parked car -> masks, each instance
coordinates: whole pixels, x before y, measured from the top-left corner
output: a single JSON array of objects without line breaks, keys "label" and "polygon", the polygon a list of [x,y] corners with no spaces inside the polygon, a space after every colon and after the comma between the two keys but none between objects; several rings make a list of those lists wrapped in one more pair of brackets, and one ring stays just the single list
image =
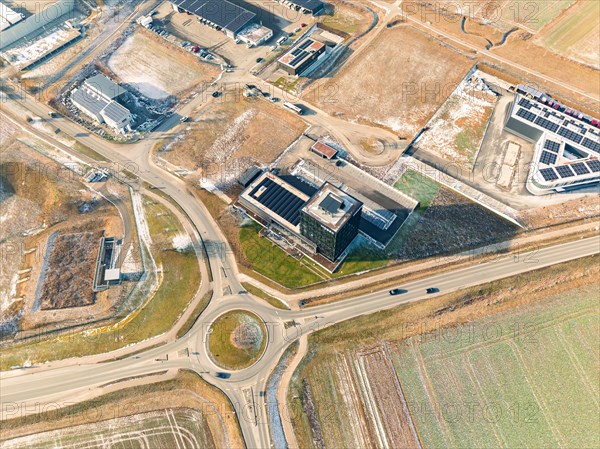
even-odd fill
[{"label": "parked car", "polygon": [[388,291],[391,296],[394,296],[402,294],[407,293],[407,290],[398,288]]},{"label": "parked car", "polygon": [[270,93],[268,92],[263,91],[262,93],[263,97],[267,98],[270,97]]},{"label": "parked car", "polygon": [[426,291],[427,295],[428,294],[438,293],[440,291],[439,288],[427,288]]},{"label": "parked car", "polygon": [[262,57],[258,57],[257,59],[256,57],[256,63],[259,63],[263,61],[264,59]]},{"label": "parked car", "polygon": [[301,23],[301,27],[303,28],[307,26],[307,24],[305,23]]},{"label": "parked car", "polygon": [[280,101],[281,100],[277,97],[273,97],[269,100],[274,103],[275,103]]},{"label": "parked car", "polygon": [[211,95],[213,96],[211,97],[218,98],[221,94],[221,92],[217,91],[213,92]]},{"label": "parked car", "polygon": [[187,116],[183,116],[180,118],[180,122],[187,122],[189,119],[189,117]]}]

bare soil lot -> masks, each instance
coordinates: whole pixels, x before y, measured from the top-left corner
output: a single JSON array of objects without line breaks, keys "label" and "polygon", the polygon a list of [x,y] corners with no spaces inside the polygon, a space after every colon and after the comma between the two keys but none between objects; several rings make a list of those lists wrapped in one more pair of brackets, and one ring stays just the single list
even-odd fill
[{"label": "bare soil lot", "polygon": [[100,241],[103,231],[89,233],[62,234],[51,240],[51,248],[45,273],[42,274],[43,278],[39,300],[43,310],[83,306],[93,304],[95,300],[95,294],[92,289],[95,270],[96,259]]},{"label": "bare soil lot", "polygon": [[122,45],[114,52],[108,61],[108,66],[122,83],[130,85],[148,98],[158,100],[190,90],[195,86],[213,79],[219,72],[219,68],[214,65],[201,62],[197,56],[178,48],[145,30],[138,29],[124,41]]},{"label": "bare soil lot", "polygon": [[158,152],[158,156],[175,165],[191,171],[198,171],[204,180],[219,186],[228,185],[253,164],[265,165],[270,163],[301,135],[307,126],[299,117],[260,98],[243,98],[236,92],[225,94],[205,109],[197,121],[190,123],[184,134]]},{"label": "bare soil lot", "polygon": [[394,28],[384,30],[379,37],[357,57],[347,64],[332,79],[315,83],[306,93],[307,97],[316,90],[320,93],[325,92],[329,95],[314,95],[317,105],[329,113],[350,120],[385,127],[409,139],[430,119],[433,114],[448,97],[473,65],[473,61],[433,38],[409,25],[401,24]]}]

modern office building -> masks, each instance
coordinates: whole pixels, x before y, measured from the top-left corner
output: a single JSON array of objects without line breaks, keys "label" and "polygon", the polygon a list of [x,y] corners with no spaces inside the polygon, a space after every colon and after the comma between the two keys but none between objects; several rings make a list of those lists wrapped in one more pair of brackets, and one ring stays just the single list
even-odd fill
[{"label": "modern office building", "polygon": [[362,208],[362,203],[343,191],[326,182],[300,211],[300,234],[316,244],[318,252],[331,261],[338,259],[358,234]]}]

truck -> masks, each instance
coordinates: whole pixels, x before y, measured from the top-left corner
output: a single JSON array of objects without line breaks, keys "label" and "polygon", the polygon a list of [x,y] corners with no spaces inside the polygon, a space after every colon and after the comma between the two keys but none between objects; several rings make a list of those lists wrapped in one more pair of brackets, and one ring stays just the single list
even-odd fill
[{"label": "truck", "polygon": [[304,112],[302,108],[294,104],[288,102],[284,102],[283,105],[287,108],[295,112],[299,115],[303,115]]}]

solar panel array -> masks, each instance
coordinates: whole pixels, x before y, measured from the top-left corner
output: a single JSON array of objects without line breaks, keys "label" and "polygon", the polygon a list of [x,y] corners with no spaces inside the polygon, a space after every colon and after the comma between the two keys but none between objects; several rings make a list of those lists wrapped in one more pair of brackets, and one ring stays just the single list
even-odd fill
[{"label": "solar panel array", "polygon": [[535,123],[552,132],[556,132],[559,128],[559,125],[543,117],[537,117],[537,119],[535,119]]},{"label": "solar panel array", "polygon": [[590,170],[585,163],[577,163],[572,165],[571,166],[571,167],[575,172],[578,175],[582,175],[589,174]]},{"label": "solar panel array", "polygon": [[547,151],[543,151],[540,158],[540,162],[543,164],[549,165],[553,165],[555,164],[557,159],[557,155],[549,152]]},{"label": "solar panel array", "polygon": [[561,178],[566,178],[575,176],[575,174],[568,165],[562,165],[564,166],[560,166],[554,167]]},{"label": "solar panel array", "polygon": [[598,143],[598,142],[588,138],[584,138],[582,144],[587,148],[596,153],[600,153],[600,143]]},{"label": "solar panel array", "polygon": [[235,33],[256,18],[256,14],[241,7],[227,0],[172,0],[172,2],[185,11],[192,13],[221,27]]},{"label": "solar panel array", "polygon": [[548,140],[546,140],[543,148],[553,153],[558,153],[558,152],[560,148],[560,144],[554,141]]},{"label": "solar panel array", "polygon": [[540,173],[543,177],[545,181],[554,181],[558,179],[559,179],[556,173],[553,168],[548,168],[540,170]]},{"label": "solar panel array", "polygon": [[277,215],[295,226],[299,225],[300,217],[300,210],[305,205],[305,201],[300,198],[290,191],[279,184],[268,178],[264,178],[250,193],[250,196]]},{"label": "solar panel array", "polygon": [[530,109],[532,105],[532,104],[529,100],[525,98],[521,98],[518,103],[518,105],[526,109]]},{"label": "solar panel array", "polygon": [[536,115],[522,108],[518,108],[520,109],[517,112],[517,116],[521,117],[529,121],[533,122],[536,117]]},{"label": "solar panel array", "polygon": [[574,132],[564,127],[560,127],[559,131],[558,129],[558,134],[563,137],[567,139],[580,144],[583,138],[581,135]]},{"label": "solar panel array", "polygon": [[592,161],[587,161],[587,166],[589,167],[592,172],[596,173],[600,172],[600,161],[596,160],[590,160]]}]

